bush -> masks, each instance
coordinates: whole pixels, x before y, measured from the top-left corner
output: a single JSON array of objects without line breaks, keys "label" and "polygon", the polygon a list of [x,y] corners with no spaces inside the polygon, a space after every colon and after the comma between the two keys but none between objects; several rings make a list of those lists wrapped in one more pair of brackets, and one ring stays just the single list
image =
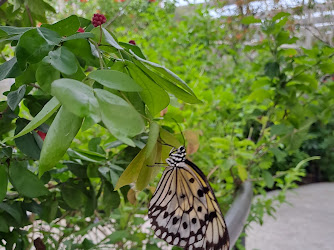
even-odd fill
[{"label": "bush", "polygon": [[[3,201],[0,205],[0,235],[6,248],[19,247],[25,248],[33,244],[43,244],[50,248],[81,248],[104,247],[156,249],[159,241],[153,237],[152,232],[142,228],[147,211],[147,204],[158,179],[160,169],[145,167],[165,160],[170,148],[159,144],[159,139],[177,147],[181,140],[175,120],[180,124],[186,138],[189,157],[205,172],[214,189],[222,210],[226,212],[239,185],[246,180],[254,181],[254,193],[265,195],[253,204],[249,220],[261,223],[264,213],[273,214],[275,210],[274,201],[285,202],[284,193],[305,175],[304,163],[323,157],[319,164],[330,180],[330,169],[323,164],[331,159],[331,140],[333,81],[322,81],[333,73],[333,48],[321,43],[316,44],[310,49],[298,48],[293,21],[288,13],[280,13],[269,19],[260,20],[253,17],[213,19],[208,15],[209,9],[198,8],[193,15],[176,20],[173,15],[174,5],[169,3],[164,9],[150,3],[140,4],[135,2],[130,5],[131,10],[138,10],[136,20],[129,15],[119,17],[120,22],[109,23],[117,8],[105,13],[112,31],[101,27],[93,28],[89,20],[74,15],[64,18],[53,24],[44,24],[39,28],[4,26],[0,27],[1,48],[7,61],[0,65],[0,79],[15,78],[15,83],[0,104],[0,136],[2,141],[0,152],[0,196]],[[6,25],[27,26],[25,6],[18,6],[22,16],[21,22],[6,18]],[[265,196],[266,191],[274,188],[283,190],[278,196],[270,199]],[[35,15],[32,7],[32,27],[39,21],[45,22],[42,15]],[[176,72],[180,77],[163,67],[150,61],[155,61]],[[11,13],[12,5],[8,2],[6,12]],[[255,45],[247,42],[260,37]],[[95,8],[91,2],[86,7],[91,10]],[[133,39],[138,46],[126,42]],[[98,230],[102,233],[87,237]],[[43,230],[46,225],[53,230]],[[39,232],[39,238],[34,237],[34,233]]]}]

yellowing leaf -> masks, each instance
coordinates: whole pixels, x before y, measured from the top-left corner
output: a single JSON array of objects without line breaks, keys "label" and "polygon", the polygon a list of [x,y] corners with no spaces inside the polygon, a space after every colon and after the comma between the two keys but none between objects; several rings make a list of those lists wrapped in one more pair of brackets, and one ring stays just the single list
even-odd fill
[{"label": "yellowing leaf", "polygon": [[117,190],[122,187],[131,183],[137,182],[136,181],[143,165],[146,159],[145,156],[146,147],[144,147],[131,162],[129,165],[122,174],[119,179],[115,188],[115,190]]},{"label": "yellowing leaf", "polygon": [[196,153],[199,147],[199,131],[186,130],[184,133],[185,139],[186,137],[187,145],[187,154],[191,154]]},{"label": "yellowing leaf", "polygon": [[157,152],[157,148],[156,143],[148,158],[147,157],[141,169],[136,182],[136,189],[140,191],[144,189],[149,183],[151,179],[153,170],[155,169],[159,169],[158,165],[153,167],[151,166],[155,164],[155,160]]},{"label": "yellowing leaf", "polygon": [[135,205],[136,201],[136,197],[135,192],[133,189],[129,189],[128,193],[127,194],[127,198],[131,204]]},{"label": "yellowing leaf", "polygon": [[246,166],[240,165],[237,166],[238,172],[238,174],[241,180],[244,181],[247,179],[248,175],[248,173],[245,167]]}]

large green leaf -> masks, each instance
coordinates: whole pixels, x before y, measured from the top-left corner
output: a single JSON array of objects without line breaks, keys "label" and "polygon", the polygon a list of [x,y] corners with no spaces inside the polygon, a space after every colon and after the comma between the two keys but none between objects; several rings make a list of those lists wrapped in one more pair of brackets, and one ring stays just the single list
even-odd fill
[{"label": "large green leaf", "polygon": [[10,204],[3,202],[1,202],[0,205],[0,210],[1,212],[4,211],[6,212],[13,217],[16,221],[16,222],[21,223],[22,219],[23,216],[22,211],[19,207],[17,203],[15,204]]},{"label": "large green leaf", "polygon": [[5,165],[1,165],[0,163],[0,201],[2,201],[5,197],[7,192],[8,180],[7,172],[5,168]]},{"label": "large green leaf", "polygon": [[112,70],[96,70],[98,71],[94,71],[87,76],[92,79],[109,88],[124,91],[134,92],[141,91],[142,89],[133,79],[126,74],[123,73],[118,71]]},{"label": "large green leaf", "polygon": [[81,82],[74,80],[66,78],[62,78],[57,80],[52,83],[52,87],[51,92],[68,110],[78,116],[83,117],[88,116],[92,118],[95,123],[97,123],[101,120],[99,112],[99,108],[97,100],[94,95],[92,88],[85,84]]},{"label": "large green leaf", "polygon": [[0,232],[8,233],[9,231],[9,227],[5,218],[4,219],[5,215],[1,214],[0,217]]},{"label": "large green leaf", "polygon": [[52,51],[49,52],[48,57],[46,57],[43,61],[50,63],[54,68],[65,74],[70,75],[71,75],[77,72],[78,67],[77,65],[77,61],[75,56],[70,50],[63,46],[56,50]]},{"label": "large green leaf", "polygon": [[[91,47],[89,43],[86,39],[82,39],[70,40],[67,39],[63,44],[63,46],[69,49],[77,58],[80,63],[80,65],[90,65],[95,67],[99,67],[99,62],[98,57],[97,57],[93,55]],[[79,33],[72,36],[71,37],[85,34],[89,34],[92,36],[94,35],[90,33]]]},{"label": "large green leaf", "polygon": [[179,85],[188,92],[194,95],[194,94],[190,87],[179,77],[174,73],[168,69],[156,63],[143,59],[139,57],[133,52],[130,49],[131,54],[138,60],[144,63],[149,67],[159,74],[163,77],[172,82],[175,84]]},{"label": "large green leaf", "polygon": [[87,196],[80,190],[76,188],[71,186],[66,185],[64,186],[63,186],[61,190],[64,201],[73,209],[77,209],[84,205],[85,201],[87,200]]},{"label": "large green leaf", "polygon": [[40,157],[39,172],[39,176],[43,176],[43,173],[53,168],[58,161],[62,158],[66,151],[69,147],[72,141],[78,132],[81,126],[83,118],[79,117],[72,113],[62,106],[58,112],[54,120],[49,129],[44,141],[43,146]]},{"label": "large green leaf", "polygon": [[57,70],[51,65],[47,63],[40,63],[36,71],[36,78],[37,82],[41,88],[41,89],[47,93],[50,93],[51,91],[51,83],[55,80],[60,78],[60,72]]},{"label": "large green leaf", "polygon": [[114,209],[118,207],[120,204],[120,197],[118,192],[113,190],[113,186],[110,183],[106,182],[105,185],[103,195],[103,204],[106,210]]},{"label": "large green leaf", "polygon": [[55,32],[44,28],[37,28],[29,30],[22,35],[16,47],[16,55],[19,66],[23,71],[27,67],[27,63],[36,63],[42,60],[49,52],[55,45],[59,43],[61,39],[59,35]]},{"label": "large green leaf", "polygon": [[14,139],[18,137],[22,136],[30,132],[38,127],[42,124],[49,118],[50,118],[53,113],[60,107],[60,103],[55,97],[51,99],[35,117],[31,120],[29,124],[16,135],[15,136],[10,138],[6,138],[6,140],[5,141]]},{"label": "large green leaf", "polygon": [[143,90],[139,93],[141,97],[149,109],[152,115],[156,115],[158,113],[168,105],[170,100],[168,95],[165,90],[158,85],[154,82],[142,71],[135,65],[133,64],[127,64],[128,68],[132,77],[135,81],[137,84],[141,86]]},{"label": "large green leaf", "polygon": [[[32,133],[27,133],[24,135],[20,137],[14,139],[16,145],[20,150],[21,151],[28,156],[36,160],[39,159],[41,150],[41,146],[42,142],[40,137],[37,135],[35,131],[30,132]],[[16,127],[15,134],[17,134],[26,126],[28,122],[21,118],[16,120]]]},{"label": "large green leaf", "polygon": [[123,47],[121,47],[109,32],[104,28],[102,28],[103,33],[104,37],[104,38],[107,42],[108,43],[114,47],[119,50],[123,50]]},{"label": "large green leaf", "polygon": [[78,17],[74,15],[72,15],[68,17],[51,25],[43,25],[43,27],[45,27],[56,32],[62,36],[69,36],[76,33],[80,26],[80,23]]},{"label": "large green leaf", "polygon": [[[83,33],[77,33],[67,37],[66,37],[61,40],[65,42],[66,41],[81,39],[94,38],[94,34],[93,34],[89,32],[85,32]],[[82,52],[84,52],[83,50]]]},{"label": "large green leaf", "polygon": [[120,97],[113,94],[105,90],[99,89],[94,89],[95,93],[99,103],[103,123],[105,124],[107,128],[115,137],[131,146],[135,146],[132,140],[128,138],[136,135],[140,133],[144,130],[145,125],[143,120],[139,113],[128,103]]},{"label": "large green leaf", "polygon": [[152,79],[155,83],[159,85],[167,91],[174,95],[176,97],[188,103],[192,103],[193,104],[197,103],[201,103],[201,101],[197,99],[197,97],[193,94],[186,91],[182,88],[179,87],[175,84],[169,81],[155,73],[150,70],[138,60],[134,60],[135,64]]},{"label": "large green leaf", "polygon": [[10,180],[13,185],[18,192],[22,195],[31,198],[33,198],[49,194],[49,190],[44,187],[44,183],[34,174],[23,166],[15,162],[14,162],[10,165],[9,170],[9,174]]},{"label": "large green leaf", "polygon": [[30,27],[23,27],[7,26],[0,26],[0,30],[1,30],[7,33],[7,35],[11,35],[22,34],[29,30],[34,29]]}]

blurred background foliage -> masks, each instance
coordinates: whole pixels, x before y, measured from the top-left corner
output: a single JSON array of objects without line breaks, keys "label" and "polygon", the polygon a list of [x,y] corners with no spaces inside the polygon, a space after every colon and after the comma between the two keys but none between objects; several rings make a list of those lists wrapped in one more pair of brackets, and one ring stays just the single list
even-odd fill
[{"label": "blurred background foliage", "polygon": [[[263,195],[258,199],[254,200],[249,221],[261,223],[264,214],[274,215],[276,207],[285,200],[285,190],[305,183],[334,180],[334,131],[333,107],[334,103],[334,52],[332,37],[318,27],[315,34],[308,25],[310,33],[306,33],[302,17],[323,7],[313,0],[290,9],[284,8],[284,1],[275,1],[276,5],[268,12],[254,8],[249,1],[235,1],[235,13],[226,16],[222,10],[231,3],[215,1],[194,5],[181,6],[173,1],[140,1],[38,0],[0,1],[0,24],[12,26],[39,26],[44,23],[53,23],[74,14],[89,19],[97,12],[107,16],[105,27],[113,32],[121,42],[135,41],[149,60],[166,66],[188,83],[202,103],[193,105],[185,104],[172,98],[167,110],[161,116],[161,124],[174,133],[179,133],[173,119],[180,124],[188,142],[189,158],[197,164],[209,178],[224,214],[232,202],[238,186],[249,178],[254,184],[254,193]],[[113,245],[120,249],[158,249],[165,244],[154,238],[145,221],[148,203],[152,190],[161,175],[145,191],[137,192],[127,186],[119,192],[113,191],[113,186],[123,170],[139,151],[140,146],[133,148],[117,144],[104,128],[95,126],[78,134],[64,162],[49,173],[57,183],[57,188],[50,197],[37,201],[31,199],[22,203],[14,193],[8,193],[6,198],[10,203],[0,203],[0,210],[11,215],[16,221],[11,233],[0,227],[1,236],[6,239],[8,250],[14,245],[19,249],[38,243],[53,248],[65,247],[87,249]],[[1,62],[9,60],[14,54],[12,48],[15,44],[0,40]],[[108,152],[110,158],[105,162],[89,160],[83,149],[101,153]],[[11,156],[24,161],[30,171],[36,171],[36,164],[30,158],[26,163],[26,156],[19,150]],[[5,138],[12,128],[2,118],[1,137]],[[113,164],[108,173],[102,170],[98,173],[93,170],[107,164]],[[266,191],[275,189],[281,190],[277,196],[267,198]],[[27,218],[20,213],[27,210],[33,212]],[[315,156],[321,156],[320,160],[311,161]],[[6,146],[2,145],[2,154],[5,155]],[[29,111],[21,111],[23,117]],[[82,164],[75,164],[79,158]],[[29,104],[24,104],[30,112]],[[23,229],[22,225],[30,225]]]}]

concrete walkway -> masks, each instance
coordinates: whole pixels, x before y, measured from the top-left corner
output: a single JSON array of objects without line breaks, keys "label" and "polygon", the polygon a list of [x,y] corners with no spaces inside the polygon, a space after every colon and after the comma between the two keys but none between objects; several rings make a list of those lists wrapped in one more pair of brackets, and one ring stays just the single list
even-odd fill
[{"label": "concrete walkway", "polygon": [[[334,250],[334,183],[316,183],[303,186],[296,189],[292,190],[287,193],[287,201],[292,204],[283,204],[277,211],[276,215],[276,220],[269,216],[265,216],[263,226],[255,224],[251,224],[247,231],[246,246],[246,250],[252,250],[256,249],[265,250]],[[275,191],[268,193],[268,195],[275,195]]]}]

